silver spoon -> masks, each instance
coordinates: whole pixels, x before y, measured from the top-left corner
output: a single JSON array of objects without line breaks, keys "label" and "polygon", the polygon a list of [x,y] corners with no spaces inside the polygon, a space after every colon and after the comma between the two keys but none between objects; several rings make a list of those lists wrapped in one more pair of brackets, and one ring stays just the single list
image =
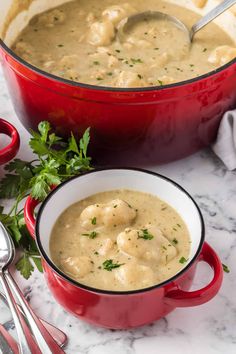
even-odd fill
[{"label": "silver spoon", "polygon": [[135,14],[125,18],[118,24],[117,29],[118,30],[117,35],[121,43],[126,39],[126,35],[127,31],[131,29],[133,26],[139,22],[154,19],[158,21],[163,20],[171,22],[178,28],[186,32],[188,39],[190,43],[192,42],[194,37],[197,32],[211,22],[217,17],[235,4],[236,4],[236,0],[225,0],[220,4],[213,9],[207,14],[201,18],[198,22],[194,24],[190,30],[186,27],[184,23],[177,18],[173,16],[161,12],[155,11],[147,11],[140,13]]},{"label": "silver spoon", "polygon": [[17,310],[15,302],[13,296],[5,278],[3,272],[12,262],[14,258],[14,250],[12,240],[8,236],[6,230],[0,222],[0,282],[1,284],[11,311],[12,315],[15,325],[19,341],[20,352],[26,354],[31,354],[31,351],[27,342],[23,329],[19,314]]},{"label": "silver spoon", "polygon": [[57,344],[49,333],[42,324],[38,318],[34,313],[21,293],[21,292],[14,280],[8,272],[7,268],[14,259],[15,251],[14,245],[7,231],[1,222],[0,225],[0,277],[3,287],[5,293],[11,310],[16,327],[20,345],[21,353],[31,353],[26,338],[24,334],[23,327],[19,318],[17,306],[12,295],[11,290],[12,289],[24,313],[32,333],[37,343],[39,348],[43,354],[51,354],[55,353],[60,354],[65,353]]},{"label": "silver spoon", "polygon": [[[47,330],[52,336],[59,346],[63,348],[67,343],[67,341],[68,339],[66,334],[58,328],[40,318],[39,318],[42,323]],[[3,327],[6,329],[13,326],[13,320],[9,320],[8,322],[4,323]],[[4,300],[3,301],[7,306],[9,306],[6,299],[5,295],[0,291],[0,300]],[[24,314],[20,306],[17,306],[20,311],[24,317]]]}]

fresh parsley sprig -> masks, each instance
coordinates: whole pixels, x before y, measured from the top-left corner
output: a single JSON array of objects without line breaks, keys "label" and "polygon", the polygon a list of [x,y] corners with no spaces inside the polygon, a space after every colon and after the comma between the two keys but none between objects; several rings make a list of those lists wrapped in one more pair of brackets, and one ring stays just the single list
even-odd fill
[{"label": "fresh parsley sprig", "polygon": [[91,169],[91,158],[87,156],[87,151],[90,140],[90,132],[89,127],[85,132],[78,145],[72,132],[69,139],[66,141],[52,132],[49,122],[45,121],[38,124],[38,132],[32,131],[32,137],[29,143],[30,147],[37,156],[36,159],[30,162],[16,159],[5,166],[6,175],[0,182],[0,199],[14,199],[11,210],[6,214],[3,207],[0,207],[0,221],[4,223],[10,234],[16,247],[22,250],[23,254],[16,266],[24,278],[28,279],[31,275],[35,266],[42,272],[40,256],[35,243],[30,236],[25,224],[23,210],[19,206],[25,198],[30,195],[40,201],[44,200],[47,195],[50,191],[52,185],[57,185],[70,177]]}]

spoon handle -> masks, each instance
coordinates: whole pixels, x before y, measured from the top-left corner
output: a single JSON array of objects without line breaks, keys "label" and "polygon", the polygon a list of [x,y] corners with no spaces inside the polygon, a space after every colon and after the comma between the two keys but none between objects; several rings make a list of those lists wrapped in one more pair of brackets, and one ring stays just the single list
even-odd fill
[{"label": "spoon handle", "polygon": [[19,342],[20,352],[22,354],[32,354],[32,353],[27,342],[22,325],[19,314],[17,310],[16,304],[10,289],[2,273],[0,273],[0,281],[8,303],[10,308],[15,325],[18,337]]},{"label": "spoon handle", "polygon": [[235,4],[236,4],[236,0],[225,0],[200,19],[197,23],[193,25],[190,31],[190,40],[192,41],[195,34],[202,28],[206,26],[206,25],[217,17]]},{"label": "spoon handle", "polygon": [[[39,318],[42,323],[47,330],[49,332],[60,347],[64,347],[66,345],[67,341],[67,335],[62,331],[58,328],[40,318]],[[2,299],[7,306],[8,304],[5,295],[0,291],[0,299]],[[20,308],[18,304],[17,306],[24,317],[24,313],[21,308]],[[8,324],[10,325],[13,321],[11,320],[4,324],[4,327],[7,323]]]},{"label": "spoon handle", "polygon": [[60,354],[65,353],[58,345],[34,313],[21,293],[21,292],[11,275],[6,271],[4,275],[9,285],[12,289],[15,295],[18,300],[21,307],[24,312],[29,325],[31,330],[40,349],[43,354],[53,354],[55,353]]}]

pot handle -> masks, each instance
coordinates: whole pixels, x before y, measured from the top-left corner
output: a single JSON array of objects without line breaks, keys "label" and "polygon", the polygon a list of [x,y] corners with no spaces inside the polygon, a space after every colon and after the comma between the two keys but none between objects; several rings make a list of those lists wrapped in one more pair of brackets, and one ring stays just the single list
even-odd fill
[{"label": "pot handle", "polygon": [[0,149],[0,164],[4,164],[8,162],[15,157],[19,149],[20,143],[20,138],[18,133],[14,126],[5,120],[1,119],[0,120],[0,133],[3,134],[7,135],[11,137],[11,141],[9,145],[2,149]]},{"label": "pot handle", "polygon": [[35,225],[36,221],[34,213],[34,211],[37,205],[41,202],[29,196],[26,200],[26,202],[24,208],[24,216],[27,228],[29,232],[33,239],[35,239]]},{"label": "pot handle", "polygon": [[215,252],[209,245],[209,244],[205,242],[202,249],[199,260],[197,261],[201,262],[202,261],[208,263],[213,270],[214,274],[212,281],[206,286],[202,289],[190,292],[181,290],[180,289],[176,290],[167,291],[164,302],[174,307],[188,307],[197,306],[205,303],[212,299],[218,292],[221,286],[223,278],[223,269],[222,264],[218,256]]}]

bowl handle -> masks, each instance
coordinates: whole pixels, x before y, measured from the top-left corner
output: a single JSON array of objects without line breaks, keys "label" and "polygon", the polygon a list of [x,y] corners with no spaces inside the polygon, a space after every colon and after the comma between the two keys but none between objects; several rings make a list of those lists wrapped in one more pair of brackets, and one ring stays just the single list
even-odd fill
[{"label": "bowl handle", "polygon": [[0,133],[3,134],[7,135],[11,137],[11,141],[9,145],[2,149],[0,149],[0,164],[4,164],[8,162],[15,157],[19,149],[20,144],[20,140],[19,135],[16,129],[8,122],[2,119],[0,119]]},{"label": "bowl handle", "polygon": [[213,298],[218,292],[221,286],[223,278],[223,269],[222,264],[218,256],[215,252],[209,245],[209,244],[205,242],[202,249],[198,262],[202,261],[208,263],[213,270],[214,274],[212,281],[206,286],[202,289],[190,292],[181,290],[180,289],[176,290],[167,291],[164,302],[174,307],[188,307],[197,306],[207,302]]},{"label": "bowl handle", "polygon": [[29,232],[33,238],[33,239],[37,238],[35,236],[35,225],[36,221],[34,213],[36,206],[41,202],[29,196],[26,200],[26,202],[24,208],[24,216],[27,228]]}]

